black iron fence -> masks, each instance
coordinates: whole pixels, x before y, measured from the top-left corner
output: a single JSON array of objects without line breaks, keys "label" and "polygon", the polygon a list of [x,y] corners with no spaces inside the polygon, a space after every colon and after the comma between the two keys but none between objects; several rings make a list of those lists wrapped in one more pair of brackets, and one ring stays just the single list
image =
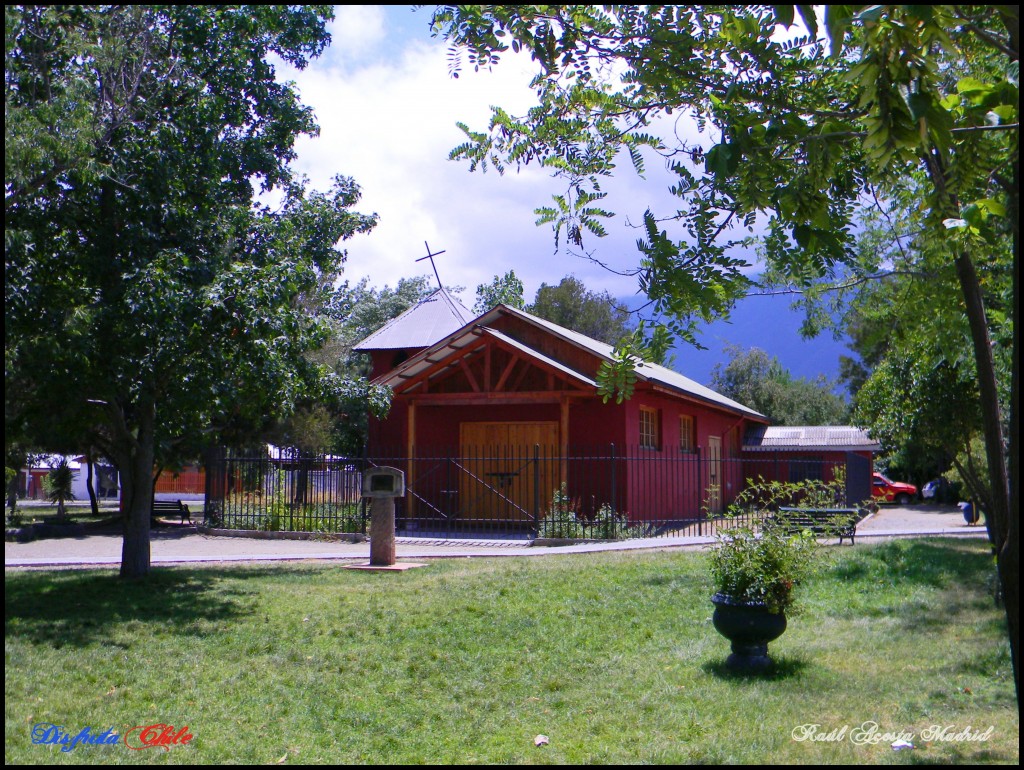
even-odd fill
[{"label": "black iron fence", "polygon": [[405,472],[407,494],[395,500],[398,535],[443,538],[467,537],[608,539],[684,535],[709,535],[764,514],[763,506],[748,506],[740,516],[724,516],[731,503],[755,480],[821,482],[835,507],[845,507],[869,496],[870,463],[854,455],[833,459],[762,453],[740,457],[719,457],[703,451],[690,452],[617,447],[575,448],[563,454],[551,446],[462,446],[456,450],[419,450],[413,458],[406,452],[372,452],[359,457],[316,456],[291,450],[245,452],[218,450],[207,459],[205,521],[212,526],[241,529],[336,533],[366,533],[369,510],[360,495],[362,475],[367,469],[389,465]]}]

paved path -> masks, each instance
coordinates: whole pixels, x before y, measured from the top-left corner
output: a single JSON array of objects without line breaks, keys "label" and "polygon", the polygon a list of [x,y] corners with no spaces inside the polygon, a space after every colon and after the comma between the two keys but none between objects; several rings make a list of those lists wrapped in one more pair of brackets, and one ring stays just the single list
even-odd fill
[{"label": "paved path", "polygon": [[[321,541],[257,539],[203,535],[190,528],[153,531],[151,555],[152,564],[181,564],[297,560],[322,560],[369,561],[369,544]],[[531,547],[524,541],[494,540],[434,540],[398,537],[396,550],[398,559],[450,558],[511,556],[547,556],[588,552],[691,547],[697,549],[715,541],[710,537],[667,537],[553,547]],[[28,543],[5,542],[5,568],[74,567],[115,567],[120,564],[121,540],[120,535],[91,535],[85,537],[36,540]],[[967,527],[959,510],[953,506],[915,505],[904,507],[886,506],[860,523],[857,530],[857,540],[912,536],[985,536],[984,526]]]}]

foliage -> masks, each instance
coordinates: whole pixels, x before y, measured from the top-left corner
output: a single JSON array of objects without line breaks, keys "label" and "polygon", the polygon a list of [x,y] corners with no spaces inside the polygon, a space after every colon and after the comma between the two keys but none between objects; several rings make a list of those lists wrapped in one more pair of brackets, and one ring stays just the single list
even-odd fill
[{"label": "foliage", "polygon": [[842,425],[848,422],[848,409],[842,398],[835,394],[827,381],[822,377],[813,382],[803,378],[794,379],[776,358],[757,348],[751,348],[745,351],[738,347],[729,345],[724,349],[730,360],[726,365],[716,364],[712,371],[711,387],[718,392],[763,414],[777,425]]},{"label": "foliage", "polygon": [[563,278],[558,285],[541,284],[531,305],[525,309],[532,314],[613,346],[633,332],[628,309],[612,297],[607,291],[599,293],[586,288],[582,281],[571,275]]},{"label": "foliage", "polygon": [[359,455],[365,445],[369,415],[384,418],[390,409],[391,393],[389,388],[370,384],[365,377],[355,377],[335,372],[326,374],[309,393],[306,397],[298,401],[294,411],[284,420],[274,423],[264,434],[267,439],[279,446],[297,449],[305,453],[316,454],[327,452],[351,456]]},{"label": "foliage", "polygon": [[918,479],[931,477],[945,470],[981,430],[981,420],[975,379],[945,361],[933,362],[923,350],[902,357],[897,350],[891,350],[876,367],[857,394],[855,401],[855,418],[858,424],[870,426],[871,434],[882,444],[887,465]]},{"label": "foliage", "polygon": [[476,292],[477,299],[473,309],[476,314],[482,314],[501,303],[520,310],[525,306],[524,288],[521,281],[511,269],[503,276],[495,276],[490,284],[484,284],[478,285]]},{"label": "foliage", "polygon": [[73,488],[74,472],[66,458],[62,457],[56,463],[51,465],[50,470],[43,479],[43,487],[48,500],[57,504],[57,516],[62,519],[66,517],[65,502],[74,498]]},{"label": "foliage", "polygon": [[820,547],[816,535],[809,530],[786,526],[785,515],[779,507],[792,507],[800,509],[831,508],[846,497],[844,479],[838,478],[830,482],[807,480],[802,482],[750,481],[725,512],[727,517],[750,522],[729,529],[717,535],[717,544],[712,552],[710,568],[715,590],[741,602],[762,603],[773,613],[785,612],[793,606],[795,588],[812,575],[819,565]]},{"label": "foliage", "polygon": [[551,538],[615,540],[644,536],[644,526],[629,523],[628,516],[617,511],[609,504],[602,504],[595,513],[589,516],[582,513],[580,501],[571,499],[567,492],[566,484],[564,483],[553,492],[551,504],[538,524],[538,533],[540,537]]},{"label": "foliage", "polygon": [[609,504],[602,504],[592,518],[587,521],[590,537],[608,540],[635,537],[641,537],[647,534],[645,527],[639,524],[630,524],[626,514],[618,512]]},{"label": "foliage", "polygon": [[579,501],[574,501],[568,496],[566,484],[562,483],[553,493],[551,503],[538,525],[538,532],[542,537],[576,539],[583,537],[583,526],[578,517]]},{"label": "foliage", "polygon": [[[999,241],[1000,225],[1016,234],[1016,207],[1007,204],[1017,187],[1006,170],[1015,150],[1017,104],[1015,11],[977,7],[828,6],[819,40],[819,21],[811,7],[794,7],[648,6],[585,7],[493,6],[483,10],[444,5],[434,13],[434,29],[450,41],[456,68],[465,52],[474,67],[492,67],[508,49],[527,51],[541,68],[534,82],[538,105],[519,118],[495,107],[487,132],[467,131],[467,141],[451,153],[476,168],[539,163],[568,184],[567,200],[585,208],[621,157],[645,174],[644,153],[665,156],[671,194],[680,199],[678,211],[646,215],[637,274],[642,288],[677,333],[692,337],[692,319],[722,315],[749,286],[746,263],[732,255],[761,214],[767,231],[760,248],[769,269],[767,283],[800,292],[824,277],[826,286],[856,285],[891,272],[882,252],[857,252],[854,227],[874,200],[887,199],[908,177],[916,178],[913,221],[956,283],[975,285],[964,259],[985,266],[979,246]],[[571,205],[555,217],[555,225],[583,237],[577,210]],[[694,121],[699,133],[663,130],[679,114]],[[683,227],[685,237],[674,241],[661,222]],[[977,339],[972,346],[982,353],[988,348]]]},{"label": "foliage", "polygon": [[[922,260],[907,272],[927,282],[937,264],[955,276],[974,360],[992,496],[990,532],[998,552],[1016,674],[1019,639],[1019,515],[1018,366],[1010,367],[1011,398],[1002,404],[992,343],[1001,325],[1012,331],[1018,302],[1016,280],[1004,308],[989,308],[985,291],[1000,242],[1019,252],[1019,12],[1016,6],[859,6],[825,5],[820,22],[812,6],[441,6],[433,15],[434,30],[450,41],[456,70],[465,51],[474,67],[490,67],[508,50],[528,52],[541,69],[533,82],[538,104],[519,117],[495,107],[487,131],[470,131],[451,156],[468,160],[471,168],[537,163],[564,179],[569,190],[555,210],[539,211],[579,247],[585,232],[601,233],[587,221],[611,214],[589,204],[602,197],[601,179],[612,174],[621,156],[644,174],[644,153],[662,155],[678,205],[660,215],[646,211],[637,276],[641,287],[679,335],[692,339],[695,319],[724,314],[749,285],[746,261],[737,256],[742,233],[763,224],[762,253],[776,284],[800,293],[822,280],[830,288],[875,280],[890,272],[890,264],[859,260],[854,248],[856,225],[865,210],[915,183]],[[942,341],[941,358],[953,363],[964,349]],[[1019,361],[1019,336],[1011,332],[1011,360]],[[679,118],[692,119],[699,134],[679,129]]]},{"label": "foliage", "polygon": [[289,504],[281,499],[270,504],[262,512],[263,519],[260,529],[264,531],[283,532],[365,534],[366,522],[361,514],[358,503],[340,506],[332,504],[302,505]]},{"label": "foliage", "polygon": [[942,475],[951,485],[951,494],[960,494],[979,503],[983,510],[988,510],[991,503],[991,491],[987,484],[989,479],[983,443],[980,437],[974,437],[952,460],[952,467]]},{"label": "foliage", "polygon": [[[866,217],[858,241],[858,251],[865,266],[888,266],[889,274],[833,293],[830,306],[837,308],[837,329],[850,330],[852,358],[843,360],[843,374],[854,397],[855,419],[883,444],[883,462],[901,476],[914,478],[919,485],[946,470],[984,428],[975,357],[969,355],[972,342],[954,266],[948,260],[944,245],[929,241],[924,214],[919,206],[921,179],[911,178],[890,191],[890,201]],[[1003,239],[993,247],[976,246],[974,251],[983,277],[982,289],[992,335],[992,359],[997,377],[1004,435],[1009,432],[1012,326],[1006,319],[1012,302],[1012,255],[1010,239]],[[808,302],[824,302],[820,293],[810,292]]]},{"label": "foliage", "polygon": [[806,530],[788,534],[782,527],[766,527],[756,534],[743,527],[739,527],[719,536],[718,545],[712,552],[711,573],[716,591],[739,602],[763,604],[773,613],[786,612],[794,601],[793,591],[796,585],[810,574],[813,555],[818,547],[814,534]]},{"label": "foliage", "polygon": [[[377,218],[353,212],[361,191],[352,180],[338,176],[328,193],[310,191],[290,171],[296,137],[317,132],[310,110],[300,104],[293,84],[277,81],[270,60],[275,55],[300,68],[327,46],[329,9],[308,7],[118,6],[8,6],[6,10],[5,299],[6,427],[12,434],[43,442],[95,446],[115,462],[121,475],[127,522],[122,571],[130,577],[148,573],[148,519],[153,469],[193,455],[215,439],[238,444],[317,395],[325,369],[309,357],[326,339],[327,327],[318,312],[345,257],[337,243],[372,228]],[[257,189],[277,204],[253,203]]]}]

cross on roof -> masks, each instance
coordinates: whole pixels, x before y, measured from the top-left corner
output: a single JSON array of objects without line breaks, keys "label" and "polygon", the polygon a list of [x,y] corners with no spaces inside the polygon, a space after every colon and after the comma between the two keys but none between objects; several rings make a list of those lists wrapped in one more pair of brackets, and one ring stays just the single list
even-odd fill
[{"label": "cross on roof", "polygon": [[439,276],[433,257],[445,253],[445,250],[440,251],[435,253],[431,253],[429,246],[425,240],[425,245],[427,252],[427,256],[414,260],[417,262],[429,259],[433,268],[438,284],[439,288],[443,288]]}]

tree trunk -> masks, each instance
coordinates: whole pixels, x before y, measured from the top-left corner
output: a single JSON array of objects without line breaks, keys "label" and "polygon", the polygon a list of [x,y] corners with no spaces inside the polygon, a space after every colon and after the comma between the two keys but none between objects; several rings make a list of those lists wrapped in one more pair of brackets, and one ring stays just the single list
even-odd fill
[{"label": "tree trunk", "polygon": [[99,517],[99,508],[96,494],[94,478],[94,463],[92,449],[87,453],[87,488],[92,512],[94,517]]},{"label": "tree trunk", "polygon": [[[1018,407],[1020,395],[1019,384],[1019,340],[1020,320],[1016,310],[1020,308],[1019,284],[1019,156],[1015,154],[1012,177],[1009,194],[1012,215],[1013,263],[1012,286],[1014,317],[1012,346],[1011,391],[1009,422],[1009,481],[1008,514],[1005,540],[996,557],[1001,580],[1007,618],[1016,693],[1019,713],[1020,708],[1019,669],[1019,441]],[[1016,19],[1015,15],[1012,30],[1014,50],[1017,49]]]},{"label": "tree trunk", "polygon": [[309,471],[312,463],[312,458],[310,453],[300,449],[297,456],[298,460],[298,469],[295,479],[295,488],[293,498],[293,503],[301,505],[306,503],[307,495]]},{"label": "tree trunk", "polygon": [[1006,538],[1009,515],[1009,487],[997,385],[987,320],[982,297],[982,291],[973,262],[965,251],[960,251],[956,258],[956,267],[962,290],[973,343],[983,421],[986,455],[990,480],[990,509],[988,513],[992,520],[992,535],[997,549],[1001,549]]},{"label": "tree trunk", "polygon": [[10,510],[10,516],[13,518],[16,512],[19,487],[21,480],[21,465],[13,469],[17,472],[7,485],[7,504]]},{"label": "tree trunk", "polygon": [[123,510],[123,538],[120,577],[128,579],[144,578],[149,574],[151,565],[150,529],[153,495],[154,439],[154,424],[155,410],[152,405],[139,407],[144,414],[140,416],[137,435],[129,444],[130,450],[120,463]]},{"label": "tree trunk", "polygon": [[[988,514],[993,520],[989,531],[997,553],[997,570],[1000,580],[1007,619],[1012,663],[1019,711],[1019,562],[1019,519],[1017,483],[1017,419],[1019,334],[1016,313],[1018,305],[1019,160],[1015,152],[1011,183],[1008,187],[1009,213],[1013,244],[1013,308],[1014,314],[1011,377],[1011,401],[1009,406],[1010,444],[1008,452],[1003,442],[995,367],[982,291],[975,266],[966,249],[958,249],[955,256],[955,266],[965,305],[976,365],[990,482],[991,504]],[[946,190],[946,166],[939,154],[924,159],[940,201],[946,199],[950,212],[959,213],[958,201]],[[1008,29],[1014,40],[1012,49],[1016,52],[1016,28]]]}]

